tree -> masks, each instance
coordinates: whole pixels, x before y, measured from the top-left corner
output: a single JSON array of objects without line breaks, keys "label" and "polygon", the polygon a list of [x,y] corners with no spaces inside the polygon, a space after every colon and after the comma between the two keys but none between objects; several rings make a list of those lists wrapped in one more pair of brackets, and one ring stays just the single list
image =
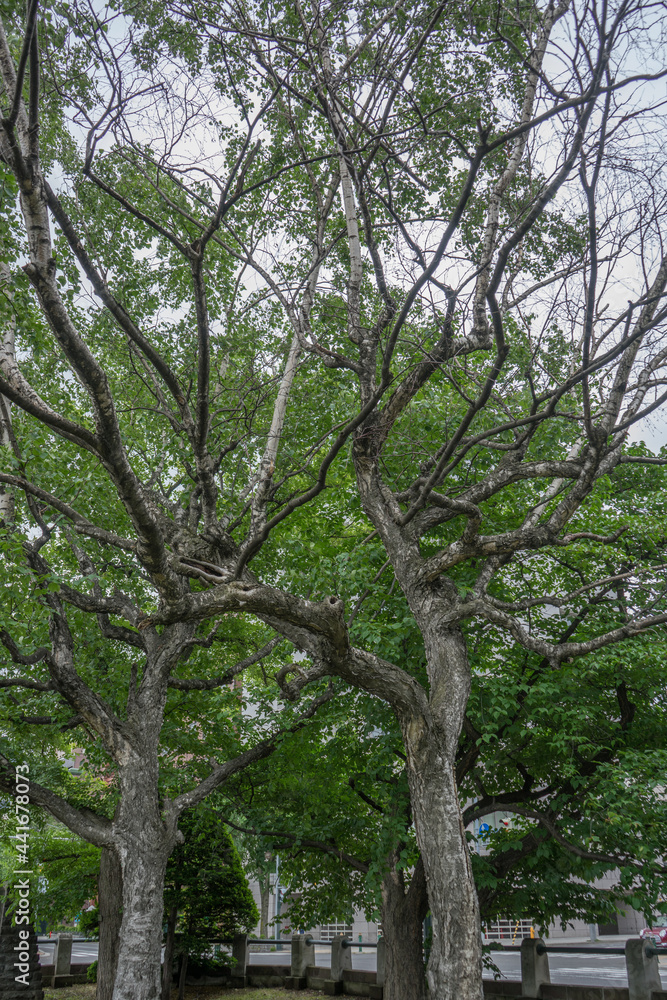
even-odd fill
[{"label": "tree", "polygon": [[179,946],[181,957],[181,971],[179,983],[179,996],[182,1000],[189,957],[194,953],[202,956],[208,949],[210,940],[215,937],[229,938],[238,933],[249,932],[257,922],[259,915],[246,879],[237,850],[219,812],[211,808],[200,808],[183,817],[185,843],[176,847],[168,862],[165,881],[165,909],[168,914],[168,926],[165,952],[162,995],[168,1000],[171,994],[172,962],[175,935],[180,917],[182,930]]},{"label": "tree", "polygon": [[[74,5],[7,11],[0,46],[5,104],[1,143],[8,220],[2,235],[11,272],[11,311],[0,366],[7,462],[5,559],[17,594],[24,579],[36,607],[30,634],[9,600],[3,640],[16,672],[2,684],[57,692],[103,743],[117,770],[121,801],[111,826],[75,810],[35,782],[32,797],[94,843],[114,846],[123,867],[123,928],[114,1000],[157,997],[162,878],[180,814],[249,758],[270,752],[261,741],[174,800],[158,798],[159,737],[169,685],[209,687],[193,654],[237,616],[306,654],[309,666],[286,659],[276,675],[289,698],[332,675],[387,702],[398,716],[434,927],[428,982],[436,1000],[480,1000],[482,987],[478,904],[453,771],[472,679],[467,638],[470,622],[480,622],[519,645],[538,674],[658,627],[667,620],[660,574],[664,544],[658,532],[643,546],[604,506],[605,491],[629,463],[648,466],[665,460],[627,447],[631,426],[663,404],[665,258],[660,101],[653,82],[662,77],[661,7],[635,2],[457,7],[425,2],[410,7],[258,4],[254,9],[218,0],[197,5],[139,3],[120,13]],[[376,647],[362,610],[378,573],[392,568],[427,664],[419,678]],[[309,590],[299,539],[309,517],[347,561],[365,539],[366,584],[351,592],[342,573],[326,595]],[[76,668],[84,636],[113,659],[128,696],[125,719]],[[534,595],[531,584],[537,559],[551,590]],[[549,617],[553,605],[570,609],[560,631]],[[585,553],[585,570],[571,574],[569,554]],[[624,597],[600,603],[621,578]],[[599,526],[591,530],[586,507],[597,503]]]},{"label": "tree", "polygon": [[[636,641],[630,650],[620,645],[588,657],[585,662],[564,663],[558,672],[527,663],[521,649],[510,649],[501,664],[475,675],[466,720],[466,734],[459,751],[460,767],[466,762],[460,785],[465,802],[463,814],[467,824],[499,809],[512,817],[510,827],[485,836],[482,853],[472,857],[482,914],[486,920],[509,914],[529,916],[541,927],[578,918],[591,923],[609,923],[627,905],[644,912],[649,921],[660,907],[667,885],[664,796],[660,793],[665,729],[664,682],[664,640],[654,634]],[[611,885],[601,889],[594,884],[602,876],[612,877]],[[483,639],[476,652],[483,662],[487,648]],[[631,502],[641,505],[641,492],[637,490]]]},{"label": "tree", "polygon": [[[466,638],[474,651],[472,689],[458,751],[456,775],[466,828],[497,810],[514,817],[509,826],[481,836],[471,858],[483,924],[508,915],[528,917],[545,931],[554,921],[609,922],[619,906],[643,910],[650,920],[666,890],[665,806],[660,776],[664,767],[664,639],[655,633],[553,670],[531,658],[518,645],[507,647],[501,660],[495,655],[501,637],[473,625]],[[256,852],[280,851],[282,883],[293,902],[289,915],[295,927],[349,917],[353,907],[380,912],[390,961],[386,990],[392,998],[418,995],[422,945],[420,904],[410,876],[418,856],[413,842],[406,853],[405,831],[394,830],[396,802],[389,810],[387,793],[400,773],[400,734],[393,718],[359,696],[341,719],[339,706],[333,702],[317,719],[318,736],[294,737],[278,756],[226,785],[225,792],[246,825],[260,840]],[[631,465],[605,495],[605,505],[621,518],[635,522],[635,540],[647,524],[659,519],[665,495],[664,470],[655,465],[640,483]],[[368,626],[379,630],[376,607],[389,605],[389,620],[401,621],[402,603],[387,584],[374,592]],[[549,623],[555,637],[564,626],[560,616],[552,613]],[[585,568],[584,554],[569,560],[570,573]],[[535,571],[530,584],[540,594],[547,584]],[[612,875],[615,881],[606,888],[595,887],[596,879]],[[392,644],[392,632],[384,630],[380,642],[386,651]],[[614,591],[600,599],[609,606],[619,598]],[[403,661],[418,676],[421,664]],[[327,573],[326,558],[319,558],[320,572]],[[410,815],[404,801],[397,815]]]},{"label": "tree", "polygon": [[250,768],[225,786],[224,797],[229,801],[227,824],[244,835],[243,843],[257,856],[280,856],[280,880],[284,895],[283,914],[294,930],[337,920],[351,922],[355,908],[365,911],[369,919],[381,921],[386,950],[384,995],[387,1000],[425,1000],[423,924],[428,908],[424,871],[415,840],[400,730],[387,707],[361,695],[353,705],[331,702],[308,731],[291,736],[266,766]]}]

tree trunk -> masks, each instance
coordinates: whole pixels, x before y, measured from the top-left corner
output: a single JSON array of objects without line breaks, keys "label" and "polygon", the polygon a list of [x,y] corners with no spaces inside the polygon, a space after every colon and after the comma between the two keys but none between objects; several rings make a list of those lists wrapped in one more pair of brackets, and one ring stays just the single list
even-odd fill
[{"label": "tree trunk", "polygon": [[[401,727],[406,752],[408,777],[415,830],[424,866],[433,927],[433,938],[427,973],[430,1000],[483,1000],[481,933],[478,904],[456,784],[454,766],[471,686],[471,673],[465,639],[460,627],[451,621],[461,601],[455,583],[442,575],[430,580],[422,572],[424,564],[416,537],[399,525],[400,508],[382,484],[370,421],[367,429],[355,438],[354,457],[361,504],[381,537],[395,573],[423,637],[428,685],[403,684],[400,676],[389,671],[380,694],[394,707]],[[359,684],[359,675],[351,672],[351,682]]]},{"label": "tree trunk", "polygon": [[130,753],[119,771],[120,801],[113,823],[114,840],[122,868],[123,890],[123,910],[117,971],[113,1000],[158,1000],[161,994],[160,980],[164,882],[167,861],[175,842],[176,829],[167,828],[162,813],[158,787],[157,739],[151,746],[147,738],[142,752]]},{"label": "tree trunk", "polygon": [[172,906],[169,912],[163,964],[162,987],[162,1000],[170,1000],[173,974],[173,967],[175,934],[178,912],[177,906]]},{"label": "tree trunk", "polygon": [[[11,404],[9,399],[0,394],[0,448],[7,448],[11,453],[12,445],[11,433],[12,429]],[[15,360],[15,338],[16,318],[12,314],[4,323],[0,333],[0,358],[4,357]],[[15,521],[15,501],[13,488],[0,484],[0,526],[9,526]],[[13,296],[10,286],[11,280],[11,271],[6,263],[0,261],[0,293],[7,297],[11,303]]]},{"label": "tree trunk", "polygon": [[184,1000],[187,971],[189,960],[189,952],[183,952],[181,958],[181,962],[178,989],[178,1000]]},{"label": "tree trunk", "polygon": [[420,859],[406,892],[403,873],[394,869],[384,876],[382,888],[382,932],[386,943],[384,1000],[426,1000],[426,984],[423,957],[422,929],[428,906],[423,864]]},{"label": "tree trunk", "polygon": [[96,1000],[111,1000],[116,976],[119,948],[119,937],[122,918],[123,889],[122,880],[122,871],[118,855],[110,848],[103,848],[101,854],[100,871],[98,887],[99,939]]},{"label": "tree trunk", "polygon": [[157,1000],[161,992],[160,978],[164,880],[167,857],[165,851],[144,842],[135,844],[135,850],[122,858],[123,868],[123,912],[116,980],[112,1000]]},{"label": "tree trunk", "polygon": [[417,837],[423,859],[433,924],[433,938],[427,973],[431,1000],[481,1000],[483,994],[481,936],[478,902],[459,802],[452,761],[440,750],[435,739],[419,740],[419,747],[410,739],[406,739],[411,793]]},{"label": "tree trunk", "polygon": [[268,921],[270,894],[270,878],[268,874],[259,880],[260,894],[260,937],[266,939],[268,936]]}]

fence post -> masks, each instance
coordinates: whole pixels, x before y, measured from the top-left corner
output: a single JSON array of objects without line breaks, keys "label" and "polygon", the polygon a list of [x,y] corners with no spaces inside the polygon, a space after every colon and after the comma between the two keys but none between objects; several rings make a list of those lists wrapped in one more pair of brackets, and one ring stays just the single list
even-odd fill
[{"label": "fence post", "polygon": [[543,940],[539,938],[523,938],[521,946],[521,962],[522,996],[529,998],[540,998],[540,986],[550,983],[550,975],[548,958]]},{"label": "fence post", "polygon": [[299,990],[307,987],[307,967],[315,964],[315,955],[314,946],[306,942],[311,940],[309,936],[300,934],[292,934],[290,975],[285,982],[286,989]]},{"label": "fence post", "polygon": [[383,987],[385,982],[386,954],[386,942],[384,937],[380,937],[377,942],[376,983],[378,986]]},{"label": "fence post", "polygon": [[625,952],[630,1000],[651,1000],[652,991],[661,991],[662,989],[657,956],[648,957],[646,953],[647,943],[640,939],[629,939],[626,943]]},{"label": "fence post", "polygon": [[53,961],[54,975],[56,969],[58,965],[59,945],[59,934],[56,934],[54,938],[53,937],[54,942]]},{"label": "fence post", "polygon": [[244,988],[247,984],[246,968],[248,963],[248,934],[238,934],[234,936],[232,947],[232,954],[233,962],[231,972],[232,986],[236,988]]},{"label": "fence post", "polygon": [[352,969],[351,952],[351,942],[346,941],[344,935],[336,935],[331,943],[330,979],[324,981],[324,993],[328,995],[336,995],[343,992],[343,981],[345,972]]},{"label": "fence post", "polygon": [[385,938],[378,938],[376,956],[377,956],[376,967],[376,984],[369,984],[369,996],[370,1000],[382,1000],[385,980],[386,956],[386,949]]},{"label": "fence post", "polygon": [[56,938],[56,948],[54,956],[54,977],[52,983],[53,987],[65,987],[73,984],[71,973],[72,937],[72,933],[59,933]]}]

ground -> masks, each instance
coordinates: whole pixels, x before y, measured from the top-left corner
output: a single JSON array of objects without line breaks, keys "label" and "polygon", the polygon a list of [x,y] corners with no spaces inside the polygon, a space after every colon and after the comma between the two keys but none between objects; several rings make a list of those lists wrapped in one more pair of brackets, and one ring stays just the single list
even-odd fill
[{"label": "ground", "polygon": [[[186,992],[186,1000],[233,1000],[279,1000],[286,1000],[286,991],[281,988],[271,988],[251,987],[241,990],[231,990],[218,987],[187,987]],[[44,992],[45,1000],[95,1000],[96,986],[91,984],[56,990],[46,989]],[[307,991],[299,991],[299,1000],[322,1000],[322,992]],[[178,996],[175,989],[172,994],[173,1000]]]}]

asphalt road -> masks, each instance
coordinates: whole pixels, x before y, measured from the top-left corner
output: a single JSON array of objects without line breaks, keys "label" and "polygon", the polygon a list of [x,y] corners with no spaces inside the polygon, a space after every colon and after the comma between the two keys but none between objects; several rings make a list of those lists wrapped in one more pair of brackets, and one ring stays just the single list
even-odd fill
[{"label": "asphalt road", "polygon": [[[552,983],[567,983],[573,985],[602,986],[628,986],[624,958],[620,955],[586,954],[584,948],[580,954],[561,955],[551,954],[549,960]],[[504,953],[494,952],[493,957],[504,979],[520,980],[520,955],[516,953]],[[283,951],[251,953],[250,962],[254,965],[290,964],[290,950],[287,946]],[[73,963],[84,963],[94,961],[97,957],[97,943],[73,941]],[[376,949],[369,949],[359,953],[358,948],[352,948],[352,966],[356,969],[376,970]],[[315,947],[315,964],[328,967],[330,959],[329,948]],[[39,943],[41,964],[50,964],[53,959],[53,944]],[[667,958],[660,958],[660,969],[663,986],[667,990]],[[484,978],[493,978],[493,972],[486,970]]]},{"label": "asphalt road", "polygon": [[[97,942],[87,942],[74,940],[72,948],[72,964],[79,964],[90,963],[96,960],[98,955],[98,946]],[[43,965],[48,965],[53,963],[54,943],[45,942],[39,941],[39,947],[40,963]]]}]

